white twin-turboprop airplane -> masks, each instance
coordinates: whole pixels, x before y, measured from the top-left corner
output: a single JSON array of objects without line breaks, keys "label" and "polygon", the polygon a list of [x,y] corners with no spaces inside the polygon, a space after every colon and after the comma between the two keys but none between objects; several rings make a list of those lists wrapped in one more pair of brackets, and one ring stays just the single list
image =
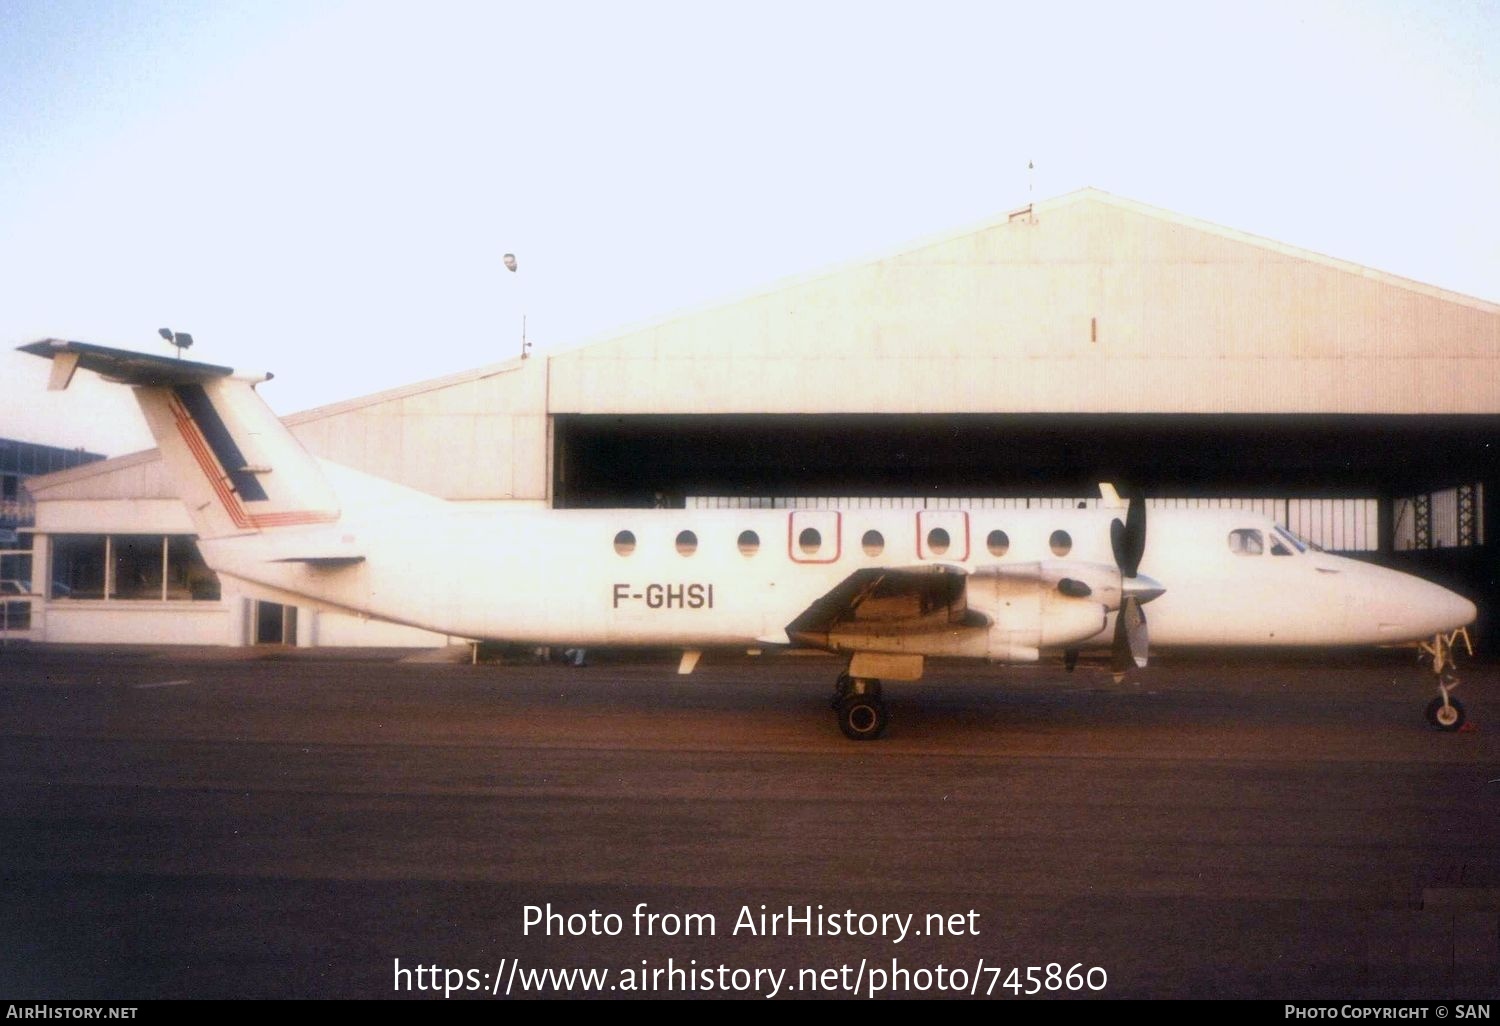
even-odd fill
[{"label": "white twin-turboprop airplane", "polygon": [[1115,674],[1147,665],[1147,603],[1154,642],[1167,645],[1223,647],[1389,645],[1422,642],[1433,658],[1441,693],[1427,709],[1431,723],[1455,731],[1465,719],[1446,670],[1453,633],[1475,619],[1475,605],[1451,591],[1406,574],[1318,551],[1265,516],[1232,509],[1157,509],[1149,538],[1143,501],[1124,502],[1105,484],[1101,508],[1008,510],[709,510],[663,509],[475,511],[314,459],[254,391],[265,375],[68,341],[44,340],[21,348],[54,361],[50,388],[65,388],[80,367],[132,386],[194,525],[206,563],[247,592],[270,600],[356,613],[456,636],[542,645],[676,647],[684,652],[679,672],[690,673],[703,649],[779,645],[824,649],[850,657],[833,699],[841,730],[856,741],[881,736],[888,719],[879,682],[919,680],[927,657],[964,657],[1015,664],[1060,656],[1070,670],[1083,650],[1108,649]]}]

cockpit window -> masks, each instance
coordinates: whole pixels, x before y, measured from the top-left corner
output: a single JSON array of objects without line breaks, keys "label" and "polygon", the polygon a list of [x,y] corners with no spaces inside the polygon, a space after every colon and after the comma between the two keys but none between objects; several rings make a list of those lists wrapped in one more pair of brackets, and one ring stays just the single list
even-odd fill
[{"label": "cockpit window", "polygon": [[1293,554],[1292,550],[1278,538],[1272,536],[1271,543],[1271,550],[1273,555],[1278,556],[1290,556]]},{"label": "cockpit window", "polygon": [[1251,529],[1236,529],[1229,532],[1228,541],[1230,551],[1238,555],[1262,555],[1264,551],[1264,543],[1262,534],[1259,530]]},{"label": "cockpit window", "polygon": [[1300,553],[1306,552],[1309,547],[1317,548],[1310,543],[1306,541],[1295,534],[1277,525],[1275,532],[1279,537],[1294,548]]}]

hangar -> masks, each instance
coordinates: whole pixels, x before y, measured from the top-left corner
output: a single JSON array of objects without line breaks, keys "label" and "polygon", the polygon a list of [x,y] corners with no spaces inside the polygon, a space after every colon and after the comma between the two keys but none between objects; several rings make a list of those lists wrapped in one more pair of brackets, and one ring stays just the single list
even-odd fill
[{"label": "hangar", "polygon": [[[1077,502],[1107,479],[1164,501],[1254,503],[1326,547],[1409,568],[1471,595],[1485,616],[1500,607],[1500,581],[1487,540],[1495,538],[1496,430],[1500,423],[1500,306],[1087,189],[886,255],[784,282],[746,296],[589,343],[295,414],[285,420],[314,455],[454,501],[563,507],[861,502],[943,505],[958,497],[996,503]],[[44,641],[176,641],[217,644],[441,644],[428,633],[256,602],[209,585],[194,560],[187,517],[166,489],[153,451],[36,478],[37,533],[31,638]]]}]

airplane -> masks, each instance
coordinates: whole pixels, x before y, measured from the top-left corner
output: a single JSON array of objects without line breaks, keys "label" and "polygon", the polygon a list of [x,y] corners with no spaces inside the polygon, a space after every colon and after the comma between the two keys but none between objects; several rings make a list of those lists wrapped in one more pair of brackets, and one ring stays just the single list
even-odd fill
[{"label": "airplane", "polygon": [[678,673],[691,673],[704,649],[817,648],[849,658],[832,698],[839,728],[851,740],[878,739],[889,723],[881,681],[918,681],[930,657],[963,657],[997,663],[1031,663],[1058,658],[1071,671],[1084,651],[1107,650],[1115,677],[1147,665],[1149,646],[1306,647],[1420,644],[1431,658],[1441,694],[1427,707],[1427,720],[1442,730],[1459,730],[1467,714],[1453,696],[1452,645],[1477,614],[1469,599],[1414,576],[1321,551],[1264,515],[1237,509],[1157,509],[1148,536],[1146,503],[1103,484],[1099,508],[1002,510],[658,509],[476,511],[312,457],[262,400],[255,387],[271,375],[48,338],[19,348],[54,361],[48,388],[66,388],[79,367],[132,387],[193,524],[205,563],[250,595],[277,602],[348,612],[465,638],[572,647],[669,647],[683,650]]}]

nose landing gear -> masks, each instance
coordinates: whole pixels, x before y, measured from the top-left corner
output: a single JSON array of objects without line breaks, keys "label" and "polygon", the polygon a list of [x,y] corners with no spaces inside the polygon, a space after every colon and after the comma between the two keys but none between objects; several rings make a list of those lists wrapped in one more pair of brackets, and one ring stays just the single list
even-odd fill
[{"label": "nose landing gear", "polygon": [[1448,732],[1456,732],[1463,727],[1467,719],[1464,705],[1450,694],[1459,684],[1452,652],[1456,640],[1461,639],[1466,652],[1472,657],[1472,645],[1466,628],[1460,628],[1449,634],[1435,634],[1430,642],[1420,642],[1419,647],[1421,655],[1431,660],[1432,670],[1437,679],[1440,695],[1429,703],[1425,712],[1428,722],[1435,728]]}]

